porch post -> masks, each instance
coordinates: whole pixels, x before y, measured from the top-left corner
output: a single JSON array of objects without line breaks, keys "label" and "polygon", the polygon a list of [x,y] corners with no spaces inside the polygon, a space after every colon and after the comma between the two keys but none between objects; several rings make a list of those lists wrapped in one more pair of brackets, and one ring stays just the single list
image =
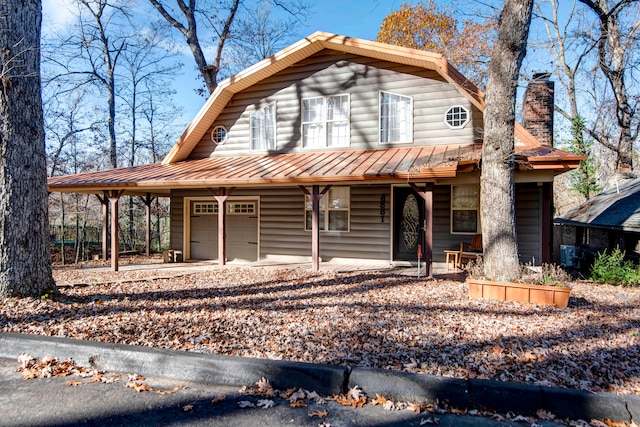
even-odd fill
[{"label": "porch post", "polygon": [[118,271],[119,267],[119,254],[118,223],[118,202],[125,190],[113,190],[109,193],[105,191],[105,194],[108,199],[111,210],[111,267],[113,271]]},{"label": "porch post", "polygon": [[312,271],[319,271],[319,225],[320,201],[322,198],[331,187],[331,185],[326,186],[321,192],[318,185],[313,185],[311,194],[304,186],[298,186],[306,195],[310,196],[312,203]]},{"label": "porch post", "polygon": [[426,277],[433,277],[432,259],[433,255],[433,183],[424,183],[424,188],[420,189],[415,183],[409,183],[412,188],[421,196],[424,202],[424,210],[425,214],[424,227],[424,246],[423,255],[426,266]]},{"label": "porch post", "polygon": [[219,266],[223,266],[226,265],[226,202],[234,188],[226,189],[225,187],[218,189],[218,191],[208,188],[209,191],[214,197],[218,203],[218,250]]},{"label": "porch post", "polygon": [[542,184],[542,223],[541,230],[542,234],[541,242],[542,250],[541,257],[542,255],[541,263],[551,263],[552,241],[553,243],[552,234],[552,218],[553,208],[552,204],[553,198],[553,183],[546,182]]},{"label": "porch post", "polygon": [[96,196],[102,205],[102,214],[103,218],[102,229],[102,259],[106,261],[108,258],[108,251],[109,221],[108,219],[109,215],[109,211],[108,192],[104,189],[104,197],[99,196],[101,195],[96,194]]},{"label": "porch post", "polygon": [[145,253],[148,258],[150,255],[151,235],[150,231],[151,223],[151,204],[154,199],[150,193],[146,193],[146,197],[140,197],[144,204],[145,204],[146,224],[145,243],[146,249]]}]

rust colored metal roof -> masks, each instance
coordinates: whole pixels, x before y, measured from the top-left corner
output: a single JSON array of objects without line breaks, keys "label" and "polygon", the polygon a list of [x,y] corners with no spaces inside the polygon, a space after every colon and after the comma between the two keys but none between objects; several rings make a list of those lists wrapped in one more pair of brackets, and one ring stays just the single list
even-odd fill
[{"label": "rust colored metal roof", "polygon": [[[165,164],[159,163],[49,178],[48,182],[49,192],[82,192],[99,193],[104,190],[123,189],[129,194],[143,194],[147,192],[159,195],[168,195],[171,189],[182,188],[194,188],[324,183],[354,183],[368,181],[379,181],[434,180],[440,178],[453,178],[463,171],[475,170],[481,154],[481,144],[439,146],[403,147],[375,150],[352,150],[264,155],[249,155],[229,157],[216,157]],[[518,157],[522,167],[533,169],[555,169],[560,171],[577,167],[581,158],[552,148],[539,147],[521,152]]]}]

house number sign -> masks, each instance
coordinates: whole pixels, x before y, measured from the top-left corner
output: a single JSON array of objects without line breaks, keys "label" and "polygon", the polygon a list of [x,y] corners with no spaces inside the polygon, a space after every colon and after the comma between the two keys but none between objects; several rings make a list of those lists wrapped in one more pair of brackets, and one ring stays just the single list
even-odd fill
[{"label": "house number sign", "polygon": [[381,223],[384,223],[385,212],[386,208],[386,197],[385,195],[381,195],[380,198],[380,203],[379,208],[380,206],[380,211],[379,211],[381,219]]}]

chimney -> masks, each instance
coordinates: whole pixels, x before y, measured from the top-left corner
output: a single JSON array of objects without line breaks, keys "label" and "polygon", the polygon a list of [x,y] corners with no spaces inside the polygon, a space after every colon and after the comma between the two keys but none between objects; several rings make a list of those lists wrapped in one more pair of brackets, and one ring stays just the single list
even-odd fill
[{"label": "chimney", "polygon": [[551,73],[545,72],[533,73],[533,78],[526,89],[524,94],[522,118],[524,127],[545,146],[553,147],[553,125],[554,103],[554,82],[550,80]]}]

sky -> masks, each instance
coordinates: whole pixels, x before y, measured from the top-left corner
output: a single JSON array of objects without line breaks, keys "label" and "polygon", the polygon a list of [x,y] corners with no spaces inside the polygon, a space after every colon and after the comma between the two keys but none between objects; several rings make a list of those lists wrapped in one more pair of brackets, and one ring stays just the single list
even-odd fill
[{"label": "sky", "polygon": [[[322,0],[314,4],[312,11],[306,23],[298,29],[297,34],[292,43],[305,37],[317,31],[322,31],[347,36],[371,40],[375,39],[379,28],[384,18],[391,12],[400,8],[402,0]],[[174,80],[177,92],[176,103],[184,109],[183,118],[186,124],[194,117],[206,101],[204,97],[195,93],[198,83],[196,79],[195,62],[184,43],[184,54],[181,59],[184,64],[179,77]],[[61,26],[70,19],[72,15],[68,8],[69,0],[43,0],[43,33],[57,26]]]}]

